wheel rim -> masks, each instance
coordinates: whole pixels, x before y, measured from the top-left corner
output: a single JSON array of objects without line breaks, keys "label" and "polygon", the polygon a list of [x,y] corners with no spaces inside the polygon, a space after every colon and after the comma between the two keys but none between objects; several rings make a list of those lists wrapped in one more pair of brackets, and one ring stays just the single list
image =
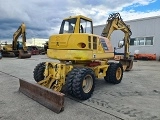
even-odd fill
[{"label": "wheel rim", "polygon": [[116,71],[116,76],[117,80],[121,80],[120,79],[122,75],[122,69],[119,67]]},{"label": "wheel rim", "polygon": [[83,80],[82,87],[84,92],[86,93],[90,92],[91,88],[92,90],[93,83],[93,79],[91,75],[86,75]]}]

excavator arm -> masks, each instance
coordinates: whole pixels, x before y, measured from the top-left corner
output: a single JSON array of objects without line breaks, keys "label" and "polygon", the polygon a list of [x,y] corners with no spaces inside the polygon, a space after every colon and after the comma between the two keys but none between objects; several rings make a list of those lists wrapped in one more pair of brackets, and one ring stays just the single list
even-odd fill
[{"label": "excavator arm", "polygon": [[108,38],[110,41],[110,37],[113,31],[118,30],[122,30],[120,31],[124,32],[124,57],[125,59],[129,59],[129,49],[130,37],[132,34],[132,33],[128,25],[125,24],[121,17],[119,13],[113,13],[112,15],[111,13],[107,21],[108,22],[104,28],[102,32],[101,36]]},{"label": "excavator arm", "polygon": [[26,27],[24,23],[22,23],[20,27],[19,25],[19,27],[15,33],[13,35],[13,47],[12,45],[13,49],[14,50],[18,50],[17,45],[17,41],[20,35],[22,36],[22,40],[23,50],[26,51],[27,51],[26,42],[26,34],[25,30],[26,32]]}]

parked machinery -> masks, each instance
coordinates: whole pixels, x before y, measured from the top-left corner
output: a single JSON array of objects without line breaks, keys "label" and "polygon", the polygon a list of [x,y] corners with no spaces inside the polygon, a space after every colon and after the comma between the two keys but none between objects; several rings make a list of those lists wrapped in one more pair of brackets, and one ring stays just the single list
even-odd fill
[{"label": "parked machinery", "polygon": [[[95,86],[95,78],[104,78],[106,82],[114,84],[119,84],[122,79],[124,70],[131,70],[133,62],[129,57],[129,41],[131,33],[129,28],[122,20],[119,13],[114,13],[109,16],[107,24],[102,33],[102,36],[100,36],[93,34],[93,25],[91,19],[81,15],[64,19],[62,22],[59,34],[50,36],[48,43],[47,55],[49,58],[56,59],[60,61],[59,63],[55,62],[43,62],[37,65],[34,70],[34,78],[36,82],[40,85],[53,90],[55,95],[58,97],[52,98],[51,94],[46,91],[44,92],[42,87],[38,88],[42,88],[40,93],[34,90],[29,87],[29,83],[22,81],[20,81],[23,86],[20,86],[20,88],[26,95],[26,91],[30,90],[29,94],[33,94],[29,96],[37,95],[40,94],[40,97],[48,95],[45,101],[52,99],[56,99],[57,103],[55,109],[62,108],[64,100],[61,98],[65,97],[58,92],[62,92],[67,93],[76,98],[83,100],[90,98],[94,90]],[[109,62],[109,60],[114,58],[114,51],[111,44],[110,39],[111,33],[115,30],[122,30],[125,35],[124,40],[124,44],[119,43],[119,47],[124,46],[124,52],[125,54],[124,59],[119,60],[119,63]],[[61,101],[61,105],[57,108],[57,104],[59,105],[58,101]],[[35,100],[39,101],[39,97],[34,97]],[[28,88],[24,87],[28,85]]]},{"label": "parked machinery", "polygon": [[[26,41],[26,34],[25,30],[26,32],[26,27],[24,23],[22,23],[17,30],[13,35],[13,39],[12,44],[6,44],[4,45],[2,51],[1,49],[2,53],[2,56],[7,57],[11,57],[26,58],[30,58],[31,56],[31,54],[28,54],[27,50]],[[18,41],[17,41],[19,36],[21,35],[22,37],[22,42]]]}]

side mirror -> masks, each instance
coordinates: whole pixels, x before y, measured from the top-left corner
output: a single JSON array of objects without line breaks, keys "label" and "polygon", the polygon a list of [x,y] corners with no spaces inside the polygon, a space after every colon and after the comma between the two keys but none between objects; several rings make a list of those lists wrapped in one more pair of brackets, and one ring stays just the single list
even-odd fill
[{"label": "side mirror", "polygon": [[118,42],[118,47],[121,48],[124,46],[124,42],[125,41],[121,40]]}]

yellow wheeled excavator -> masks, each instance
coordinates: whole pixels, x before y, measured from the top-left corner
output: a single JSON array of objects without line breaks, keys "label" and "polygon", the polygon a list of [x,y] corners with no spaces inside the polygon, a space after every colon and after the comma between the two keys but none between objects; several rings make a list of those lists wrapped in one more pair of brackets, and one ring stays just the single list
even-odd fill
[{"label": "yellow wheeled excavator", "polygon": [[[17,30],[13,35],[13,39],[12,44],[6,44],[4,45],[2,51],[1,49],[2,55],[2,56],[7,57],[11,57],[26,58],[30,58],[31,56],[32,55],[27,52],[26,39],[26,34],[25,30],[26,32],[26,27],[24,23],[22,23]],[[21,37],[22,35],[22,42],[18,41],[17,41],[20,35]]]},{"label": "yellow wheeled excavator", "polygon": [[[58,113],[63,109],[64,105],[64,94],[68,94],[76,98],[81,100],[85,100],[90,98],[94,90],[95,86],[95,79],[100,78],[104,78],[105,81],[114,84],[119,84],[122,79],[124,70],[132,70],[133,61],[129,57],[129,44],[131,32],[129,26],[125,24],[118,13],[114,13],[109,16],[108,21],[102,33],[102,36],[100,36],[93,34],[93,24],[91,19],[81,15],[67,18],[63,20],[61,25],[59,34],[50,36],[48,43],[47,55],[50,58],[59,60],[59,62],[43,62],[38,64],[35,68],[33,72],[35,81],[39,84],[34,84],[27,82],[23,80],[20,80],[20,91],[37,101],[45,106]],[[109,60],[114,58],[114,51],[110,41],[111,33],[115,30],[120,30],[124,32],[124,44],[119,43],[119,47],[124,46],[125,57],[119,61],[119,63],[115,62],[109,62]]]}]

